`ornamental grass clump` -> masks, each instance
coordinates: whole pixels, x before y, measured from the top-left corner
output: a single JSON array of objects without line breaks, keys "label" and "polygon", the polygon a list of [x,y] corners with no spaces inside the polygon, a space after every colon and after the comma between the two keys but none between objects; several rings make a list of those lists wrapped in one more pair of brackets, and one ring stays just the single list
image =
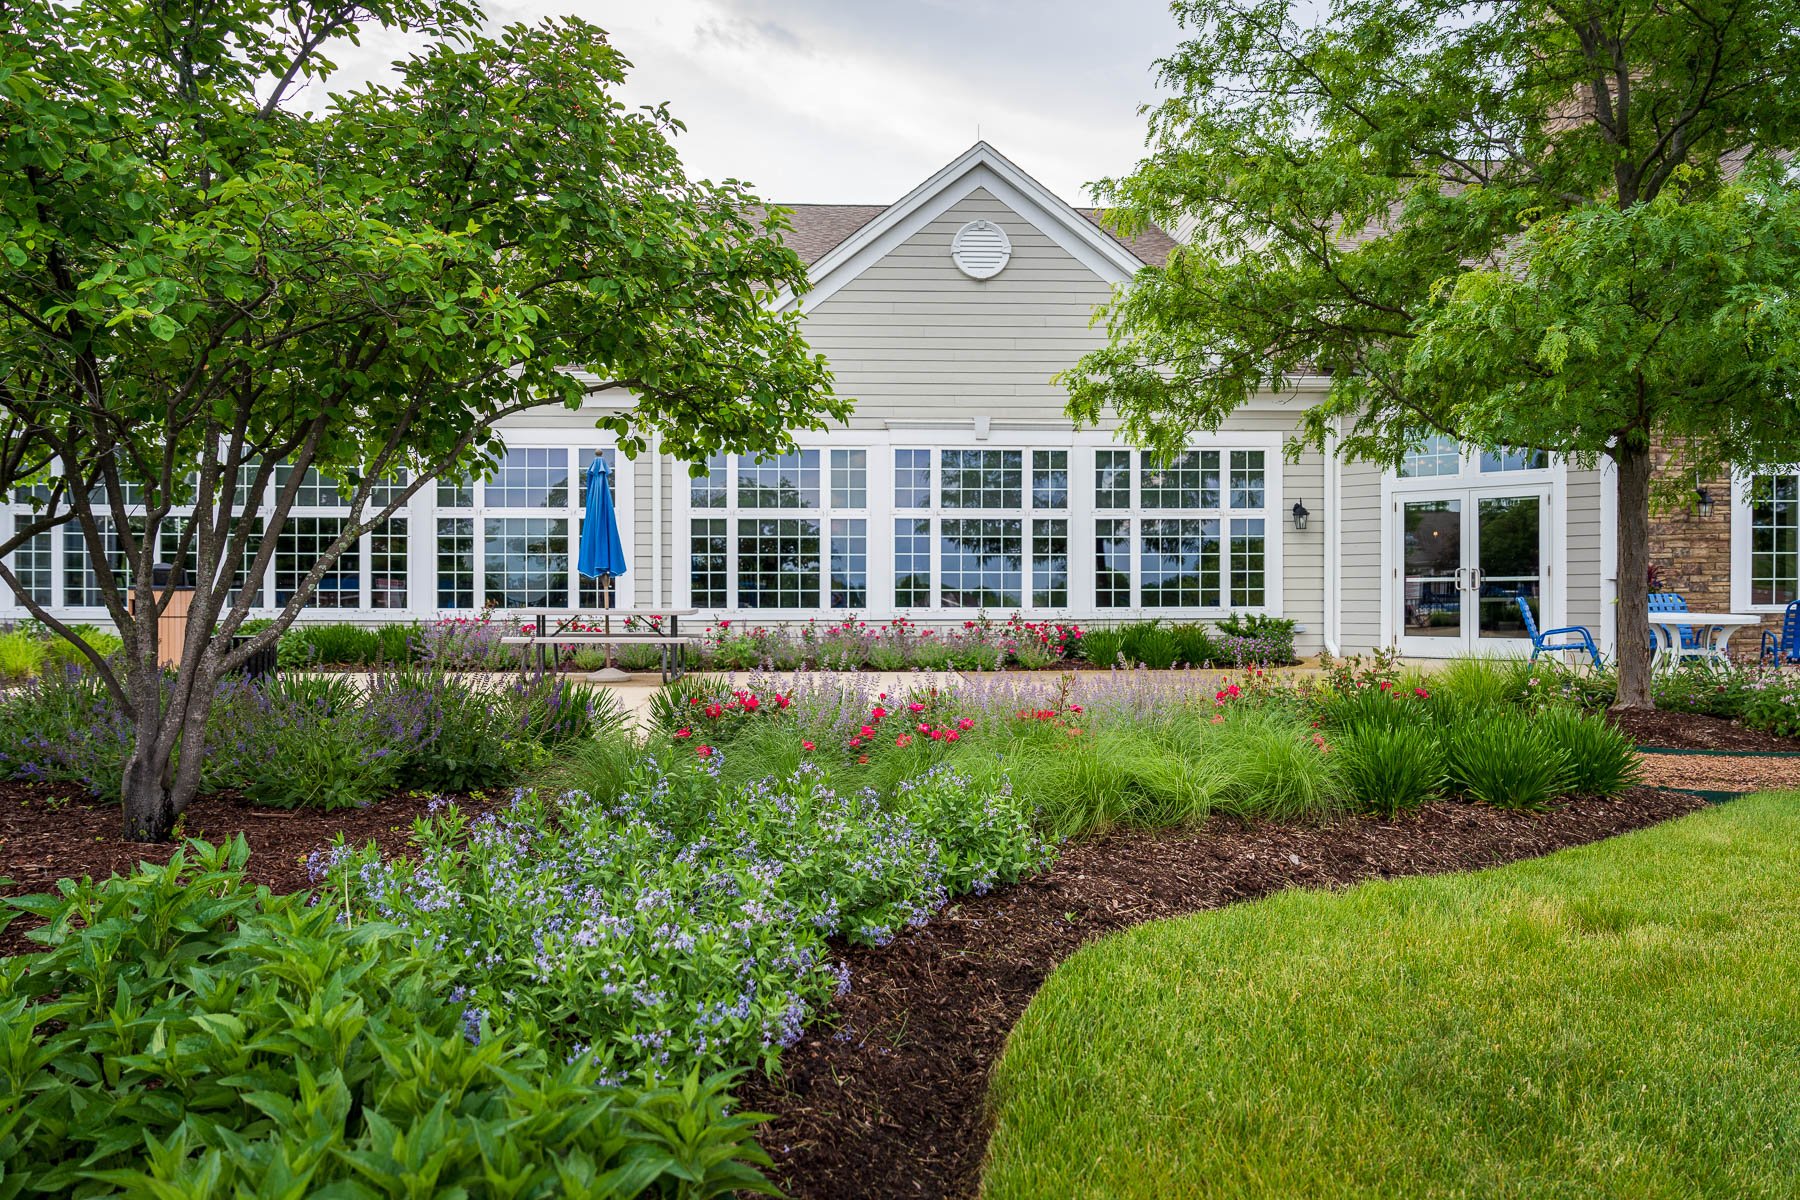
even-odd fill
[{"label": "ornamental grass clump", "polygon": [[1616,797],[1640,780],[1642,773],[1641,764],[1631,739],[1600,716],[1586,714],[1569,707],[1551,707],[1534,714],[1531,720],[1537,732],[1564,757],[1565,765],[1564,788],[1573,794],[1610,797]]},{"label": "ornamental grass clump", "polygon": [[1353,727],[1339,736],[1336,745],[1338,769],[1344,790],[1357,810],[1388,818],[1416,808],[1439,796],[1445,775],[1445,756],[1433,734],[1418,724],[1402,723],[1388,725],[1372,723]]},{"label": "ornamental grass clump", "polygon": [[1567,790],[1570,771],[1568,753],[1534,717],[1516,709],[1496,709],[1465,718],[1447,736],[1447,775],[1451,789],[1465,798],[1500,808],[1540,810]]},{"label": "ornamental grass clump", "polygon": [[[882,944],[903,928],[924,923],[952,896],[1015,879],[1048,861],[1049,850],[1005,786],[941,765],[898,783],[890,795],[837,781],[816,762],[746,785],[722,785],[718,777],[730,751],[681,742],[632,763],[630,777],[603,802],[582,792],[521,791],[509,808],[472,822],[452,805],[442,806],[415,829],[418,858],[382,858],[377,851],[336,848],[313,863],[322,898],[352,922],[389,921],[451,964],[458,996],[472,1012],[503,1011],[541,1026],[558,1045],[591,1054],[613,1080],[686,1069],[768,1063],[797,1038],[807,1016],[849,983],[826,939]],[[590,767],[618,766],[589,757]]]},{"label": "ornamental grass clump", "polygon": [[774,1191],[754,1167],[768,1161],[752,1140],[757,1118],[730,1113],[727,1077],[690,1075],[666,1088],[617,1088],[604,1084],[592,1056],[548,1053],[524,1013],[472,1013],[450,999],[455,983],[439,955],[411,953],[393,929],[374,923],[341,924],[334,909],[245,884],[241,873],[249,851],[241,837],[217,847],[193,841],[168,861],[100,882],[64,880],[59,894],[0,900],[0,929],[24,912],[48,922],[32,936],[44,950],[0,960],[0,1154],[6,1195],[255,1196],[504,1196],[674,1197]]}]

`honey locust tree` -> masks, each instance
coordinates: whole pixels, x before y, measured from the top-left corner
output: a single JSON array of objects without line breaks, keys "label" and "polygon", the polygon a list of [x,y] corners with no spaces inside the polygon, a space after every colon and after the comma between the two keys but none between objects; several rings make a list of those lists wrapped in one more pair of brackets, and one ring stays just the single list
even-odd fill
[{"label": "honey locust tree", "polygon": [[1289,0],[1182,0],[1174,6],[1189,36],[1159,67],[1170,97],[1150,111],[1149,153],[1130,174],[1097,186],[1123,227],[1153,221],[1192,233],[1166,265],[1148,268],[1104,310],[1110,340],[1064,376],[1077,420],[1116,411],[1129,437],[1166,450],[1296,374],[1327,376],[1325,399],[1302,417],[1294,442],[1390,465],[1433,430],[1488,447],[1527,446],[1615,466],[1619,504],[1617,639],[1621,706],[1649,705],[1648,546],[1653,440],[1680,444],[1693,468],[1790,456],[1795,430],[1791,342],[1792,242],[1770,244],[1792,218],[1777,163],[1800,131],[1800,5],[1793,0],[1336,0],[1323,20],[1303,24]]},{"label": "honey locust tree", "polygon": [[[0,577],[34,616],[80,649],[135,730],[121,798],[129,838],[164,839],[198,787],[206,724],[220,678],[281,634],[341,553],[435,477],[479,472],[503,450],[495,422],[536,405],[578,406],[597,390],[632,398],[597,418],[631,454],[652,440],[691,462],[717,450],[764,451],[847,410],[790,317],[769,312],[768,295],[806,286],[805,269],[744,185],[690,180],[671,141],[679,126],[664,107],[627,108],[615,95],[629,65],[600,29],[574,19],[483,33],[481,12],[455,0],[255,0],[226,6],[191,0],[0,0],[0,488],[35,498],[0,547],[0,560],[42,532],[77,530],[124,651],[110,662],[44,606],[5,564]],[[338,483],[350,514],[267,628],[235,642],[262,578],[308,470]],[[331,50],[373,26],[410,31],[422,48],[385,79],[300,112],[295,94],[328,83]],[[153,562],[183,563],[195,582],[182,656],[171,674],[160,667],[156,619],[171,593],[152,589]]]}]

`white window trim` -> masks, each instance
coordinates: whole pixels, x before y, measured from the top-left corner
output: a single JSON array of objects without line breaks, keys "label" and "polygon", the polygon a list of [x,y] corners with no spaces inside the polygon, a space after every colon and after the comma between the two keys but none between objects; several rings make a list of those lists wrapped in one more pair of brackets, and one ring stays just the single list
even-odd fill
[{"label": "white window trim", "polygon": [[[575,565],[579,550],[580,450],[617,449],[615,437],[585,427],[571,430],[547,429],[504,433],[507,449],[562,449],[569,455],[571,500],[567,508],[486,510],[483,492],[477,491],[477,506],[466,510],[437,505],[437,479],[424,484],[393,516],[407,521],[408,596],[405,608],[370,608],[369,533],[359,538],[359,608],[304,607],[296,616],[296,623],[352,623],[369,625],[479,614],[485,584],[478,561],[475,582],[476,606],[464,610],[438,607],[437,524],[439,517],[474,516],[479,560],[480,518],[487,515],[568,517],[570,606],[578,603],[580,582]],[[111,619],[104,606],[64,604],[66,576],[64,540],[68,524],[52,530],[52,615],[71,621],[103,623]],[[636,546],[635,463],[615,452],[616,511],[621,539],[628,550]],[[275,559],[272,554],[260,584],[265,603],[250,610],[250,618],[275,617]],[[31,615],[8,587],[0,586],[0,617],[17,621]],[[0,532],[10,537],[24,508],[9,496],[0,501]],[[289,517],[343,517],[345,508],[294,505]],[[634,611],[636,590],[628,577],[615,594],[615,612]],[[631,570],[647,569],[632,553]]]},{"label": "white window trim", "polygon": [[1800,463],[1770,465],[1746,471],[1734,471],[1731,485],[1730,545],[1730,592],[1732,609],[1738,612],[1772,614],[1782,614],[1788,606],[1783,603],[1751,603],[1752,534],[1750,492],[1754,477],[1761,475],[1800,474]]},{"label": "white window trim", "polygon": [[[1157,618],[1184,621],[1214,621],[1233,611],[1282,616],[1285,563],[1283,548],[1288,518],[1283,503],[1282,433],[1223,431],[1192,439],[1190,449],[1248,449],[1265,451],[1264,535],[1265,539],[1264,604],[1246,608],[1095,608],[1092,603],[1094,592],[1094,450],[1130,448],[1106,432],[1092,430],[947,427],[927,427],[917,422],[894,422],[894,429],[861,428],[795,435],[796,446],[806,449],[868,449],[868,508],[853,515],[867,515],[870,543],[868,582],[870,605],[859,609],[700,608],[699,620],[788,622],[849,617],[882,622],[901,617],[927,624],[960,622],[980,615],[980,608],[898,607],[894,603],[893,519],[923,513],[894,507],[893,451],[897,449],[1019,449],[1026,452],[1024,466],[1023,551],[1026,563],[1020,612],[1034,620],[1130,621]],[[1030,605],[1030,450],[1068,449],[1070,508],[1043,513],[1049,519],[1067,519],[1070,551],[1067,606],[1039,609]],[[694,509],[684,470],[674,469],[677,486],[670,507],[673,524],[673,608],[695,609],[688,549],[692,518],[735,513],[736,509]],[[1182,516],[1181,512],[1135,508],[1128,514],[1135,517]],[[941,582],[935,536],[932,549],[932,585],[935,598]],[[1229,508],[1222,510],[1222,553],[1229,553]],[[822,532],[821,557],[829,571],[828,526]],[[1133,548],[1134,597],[1140,571],[1137,546]],[[949,515],[981,516],[985,510],[954,510]],[[833,514],[827,505],[816,513],[827,522]],[[934,502],[937,498],[938,465],[934,459]],[[829,586],[821,589],[821,604],[829,603]],[[1012,614],[989,610],[986,615],[1002,619]],[[822,475],[828,477],[828,456],[822,456]],[[735,594],[735,560],[730,575]]]}]

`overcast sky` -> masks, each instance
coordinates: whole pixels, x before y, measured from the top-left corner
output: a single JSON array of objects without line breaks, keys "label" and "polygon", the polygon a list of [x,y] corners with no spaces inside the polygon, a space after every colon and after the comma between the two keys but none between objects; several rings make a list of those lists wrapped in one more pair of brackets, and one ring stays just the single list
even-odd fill
[{"label": "overcast sky", "polygon": [[[1142,152],[1145,123],[1137,107],[1155,96],[1153,61],[1173,49],[1179,32],[1165,0],[539,0],[489,1],[484,7],[496,25],[573,13],[605,28],[635,67],[624,98],[639,103],[667,100],[689,131],[677,141],[692,174],[748,180],[767,198],[785,202],[890,203],[982,137],[1070,203],[1087,203],[1086,183],[1127,170]],[[405,38],[369,29],[360,49],[340,43],[332,53],[344,71],[330,83],[334,91],[376,74],[411,48]]]}]

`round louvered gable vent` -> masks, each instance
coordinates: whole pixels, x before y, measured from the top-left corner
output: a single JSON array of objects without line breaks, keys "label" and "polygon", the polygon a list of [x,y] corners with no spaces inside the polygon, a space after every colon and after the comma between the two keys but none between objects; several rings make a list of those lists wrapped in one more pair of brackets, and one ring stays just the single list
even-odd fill
[{"label": "round louvered gable vent", "polygon": [[952,247],[952,259],[962,272],[974,279],[986,279],[997,275],[1008,263],[1011,251],[1010,241],[1003,230],[992,221],[976,220],[963,225],[954,236]]}]

